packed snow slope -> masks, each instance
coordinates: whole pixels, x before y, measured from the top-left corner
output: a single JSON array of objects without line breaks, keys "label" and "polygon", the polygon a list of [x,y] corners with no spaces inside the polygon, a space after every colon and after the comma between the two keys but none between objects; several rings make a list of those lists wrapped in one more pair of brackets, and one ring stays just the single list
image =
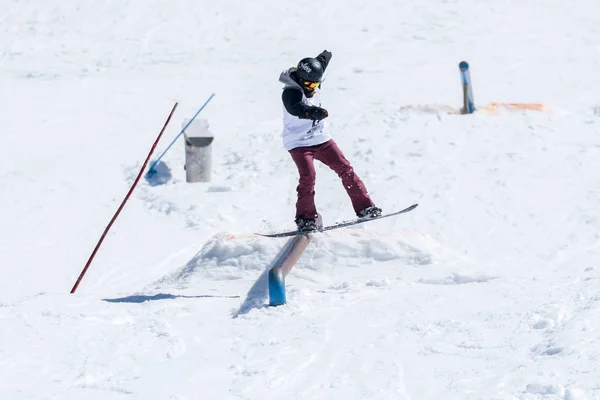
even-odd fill
[{"label": "packed snow slope", "polygon": [[[600,4],[597,0],[447,1],[250,1],[64,0],[28,1],[2,0],[0,18],[0,250],[0,398],[9,400],[234,399],[434,399],[600,399],[600,136]],[[375,203],[388,212],[419,202],[419,208],[405,215],[316,235],[287,279],[287,306],[266,307],[265,272],[287,240],[262,238],[253,234],[293,227],[297,171],[281,143],[280,71],[325,49],[333,52],[322,93],[331,133],[367,186]],[[104,229],[133,182],[174,102],[180,104],[153,157],[162,152],[211,93],[217,94],[201,115],[215,136],[211,182],[186,184],[181,137],[159,163],[161,181],[142,179],[111,230],[75,295],[68,294]],[[324,165],[317,165],[316,205],[327,223],[353,218],[353,210],[337,176]],[[504,110],[455,115],[462,99],[457,63],[470,62],[477,107],[493,102],[542,103],[545,111]]]}]

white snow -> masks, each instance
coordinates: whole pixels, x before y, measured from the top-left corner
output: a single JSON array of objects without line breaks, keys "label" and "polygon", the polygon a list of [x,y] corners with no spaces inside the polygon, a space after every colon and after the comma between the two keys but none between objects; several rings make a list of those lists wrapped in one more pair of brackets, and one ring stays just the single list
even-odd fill
[{"label": "white snow", "polygon": [[[251,1],[65,0],[27,1],[3,0],[0,9],[0,257],[0,399],[116,400],[121,399],[193,400],[198,399],[403,399],[407,400],[510,399],[600,400],[600,90],[600,2],[592,0],[450,1]],[[286,279],[288,305],[268,308],[265,271],[287,239],[262,238],[253,234],[292,228],[298,172],[281,143],[280,72],[305,56],[316,56],[323,48],[334,52],[322,93],[331,132],[380,207],[389,212],[417,202],[420,206],[409,214],[317,235]],[[211,183],[185,183],[183,141],[179,139],[159,164],[162,184],[142,179],[105,240],[75,295],[68,294],[104,229],[130,187],[174,102],[180,104],[154,155],[160,154],[212,92],[217,94],[201,115],[215,135]],[[353,211],[337,175],[318,164],[317,205],[326,223],[353,218]],[[543,103],[546,111],[480,111],[468,117],[449,113],[462,105],[458,62],[470,62],[476,106],[497,102]]]}]

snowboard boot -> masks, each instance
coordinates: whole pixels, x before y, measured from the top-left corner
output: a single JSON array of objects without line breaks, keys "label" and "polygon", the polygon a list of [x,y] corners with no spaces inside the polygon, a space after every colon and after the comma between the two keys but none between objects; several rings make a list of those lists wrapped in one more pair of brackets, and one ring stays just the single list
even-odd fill
[{"label": "snowboard boot", "polygon": [[309,232],[318,230],[317,224],[315,219],[311,219],[297,218],[296,221],[298,232]]},{"label": "snowboard boot", "polygon": [[359,219],[371,219],[375,218],[380,217],[382,213],[382,209],[379,208],[374,205],[372,205],[360,211],[357,215]]}]

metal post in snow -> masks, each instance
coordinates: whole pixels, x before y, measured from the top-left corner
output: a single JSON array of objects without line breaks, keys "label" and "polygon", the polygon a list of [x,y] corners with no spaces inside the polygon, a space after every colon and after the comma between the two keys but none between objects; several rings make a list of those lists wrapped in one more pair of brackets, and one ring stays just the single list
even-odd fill
[{"label": "metal post in snow", "polygon": [[156,172],[155,167],[164,155],[172,146],[176,141],[186,130],[189,126],[211,100],[215,95],[213,92],[210,96],[202,106],[196,113],[192,118],[184,127],[181,131],[170,144],[157,159],[153,162],[148,171],[147,176],[153,176]]},{"label": "metal post in snow", "polygon": [[108,232],[129,198],[140,179],[146,166],[162,135],[170,121],[178,105],[176,101],[165,123],[158,136],[153,144],[147,157],[145,160],[143,165],[135,180],[118,209],[105,229],[93,251],[77,280],[70,292],[72,295],[76,291],[80,283],[87,271],[92,261],[95,256]]},{"label": "metal post in snow", "polygon": [[273,266],[270,270],[268,275],[269,303],[270,306],[278,306],[286,303],[285,284],[285,278],[302,254],[310,242],[313,237],[309,234],[300,234],[289,239],[275,261]]},{"label": "metal post in snow", "polygon": [[[312,234],[300,234],[291,238],[281,250],[268,274],[269,302],[270,306],[277,306],[286,304],[285,282],[285,278],[296,263],[312,239]],[[321,230],[323,227],[323,219],[318,213],[317,224]]]},{"label": "metal post in snow", "polygon": [[461,80],[463,89],[463,105],[462,114],[472,114],[475,110],[474,102],[472,85],[471,81],[469,65],[466,61],[459,62],[459,68],[461,76]]}]

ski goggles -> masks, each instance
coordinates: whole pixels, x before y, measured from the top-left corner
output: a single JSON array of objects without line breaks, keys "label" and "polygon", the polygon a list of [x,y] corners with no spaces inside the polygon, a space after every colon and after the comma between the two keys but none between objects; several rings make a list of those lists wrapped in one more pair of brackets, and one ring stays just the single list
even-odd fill
[{"label": "ski goggles", "polygon": [[304,88],[309,90],[313,90],[319,87],[320,83],[320,82],[302,81],[302,84]]}]

